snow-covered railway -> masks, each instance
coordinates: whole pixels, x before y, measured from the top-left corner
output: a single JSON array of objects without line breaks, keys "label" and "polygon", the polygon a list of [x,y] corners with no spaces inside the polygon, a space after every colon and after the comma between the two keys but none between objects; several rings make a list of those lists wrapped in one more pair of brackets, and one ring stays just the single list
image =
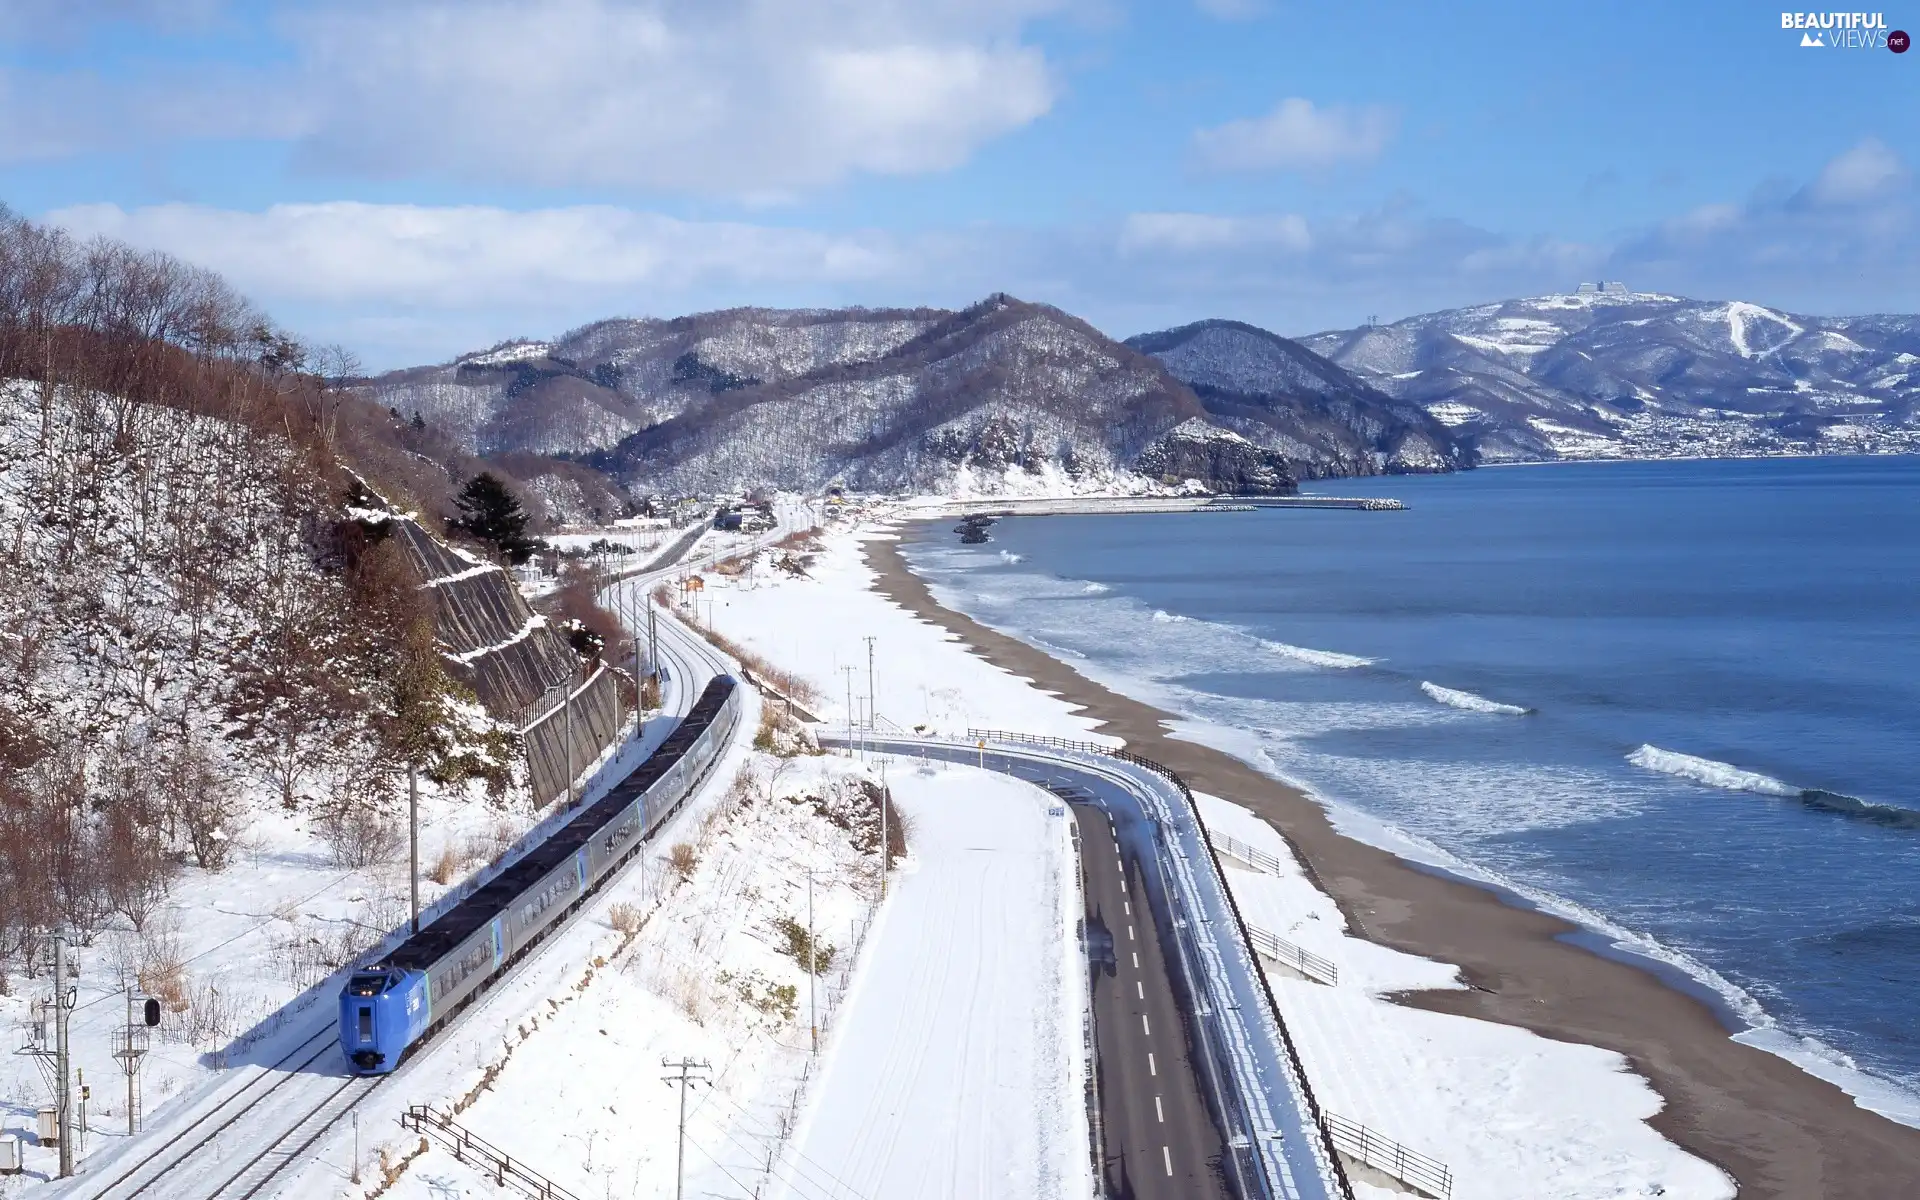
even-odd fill
[{"label": "snow-covered railway", "polygon": [[[314,1006],[325,1017],[304,1022],[309,1026],[280,1058],[209,1094],[203,1102],[156,1120],[152,1132],[110,1159],[95,1163],[63,1192],[85,1200],[262,1200],[282,1193],[300,1172],[290,1169],[310,1161],[343,1135],[350,1114],[388,1081],[404,1081],[431,1058],[432,1044],[389,1075],[355,1076],[341,1054],[337,1019],[331,1007]],[[667,678],[663,727],[676,725],[689,714],[709,681],[726,673],[730,664],[710,645],[669,618],[660,621],[660,651]],[[581,905],[553,925],[523,963],[507,967],[493,982],[518,972],[578,921],[586,907]],[[656,738],[649,733],[610,764],[608,774],[620,779],[639,769]],[[555,821],[498,866],[496,873],[536,850],[565,821]],[[471,1014],[472,1009],[451,1015],[435,1037],[435,1044],[446,1044]],[[731,736],[708,745],[709,771],[737,739]]]}]

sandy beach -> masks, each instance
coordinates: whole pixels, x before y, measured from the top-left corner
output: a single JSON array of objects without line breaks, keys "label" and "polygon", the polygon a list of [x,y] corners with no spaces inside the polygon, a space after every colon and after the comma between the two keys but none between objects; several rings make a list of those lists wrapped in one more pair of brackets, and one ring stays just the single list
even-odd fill
[{"label": "sandy beach", "polygon": [[1920,1132],[1861,1108],[1845,1093],[1772,1054],[1734,1042],[1714,1009],[1651,974],[1559,939],[1577,928],[1557,918],[1515,905],[1489,890],[1413,867],[1394,855],[1337,834],[1322,807],[1303,793],[1221,752],[1170,736],[1171,716],[1092,682],[1054,658],[939,605],[889,540],[866,543],[879,591],[909,611],[956,634],[978,655],[1079,707],[1134,751],[1180,771],[1196,789],[1231,799],[1254,812],[1282,834],[1360,935],[1395,949],[1459,965],[1471,989],[1404,994],[1407,1005],[1519,1026],[1547,1037],[1602,1047],[1622,1054],[1667,1102],[1652,1123],[1664,1136],[1730,1173],[1744,1198],[1884,1200],[1920,1194]]}]

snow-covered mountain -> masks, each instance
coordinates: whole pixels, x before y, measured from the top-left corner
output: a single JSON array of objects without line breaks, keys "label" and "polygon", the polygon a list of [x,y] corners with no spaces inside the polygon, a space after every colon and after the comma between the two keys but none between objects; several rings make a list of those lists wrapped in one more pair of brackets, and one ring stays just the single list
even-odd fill
[{"label": "snow-covered mountain", "polygon": [[1348,371],[1297,343],[1248,324],[1210,319],[1170,330],[1130,337],[1126,344],[1155,358],[1195,391],[1214,423],[1286,456],[1307,477],[1443,471],[1471,465],[1472,457],[1450,428],[1415,403],[1396,399],[1364,383]]},{"label": "snow-covered mountain", "polygon": [[513,342],[439,366],[396,372],[367,383],[371,398],[456,440],[471,454],[574,454],[646,489],[711,489],[766,482],[809,488],[837,479],[856,487],[1009,492],[1134,489],[1195,479],[1212,488],[1245,492],[1291,491],[1294,478],[1448,468],[1467,462],[1443,423],[1361,384],[1340,368],[1291,343],[1248,327],[1230,327],[1273,354],[1302,362],[1302,382],[1283,388],[1190,388],[1179,366],[1216,330],[1195,328],[1162,336],[1190,345],[1181,354],[1120,344],[1057,309],[998,295],[964,310],[730,310],[668,320],[614,320],[596,323],[551,342]]},{"label": "snow-covered mountain", "polygon": [[1483,462],[1565,458],[1706,456],[1920,450],[1920,316],[1827,317],[1800,316],[1740,301],[1703,301],[1585,284],[1577,293],[1536,297],[1420,315],[1391,324],[1315,334],[1299,341],[1384,393],[1422,407],[1445,425]]}]

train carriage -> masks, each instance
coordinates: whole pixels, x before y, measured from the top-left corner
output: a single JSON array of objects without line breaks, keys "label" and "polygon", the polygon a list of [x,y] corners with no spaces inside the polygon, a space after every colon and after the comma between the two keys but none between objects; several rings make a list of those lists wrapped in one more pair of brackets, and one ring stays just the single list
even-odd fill
[{"label": "train carriage", "polygon": [[407,1049],[424,1038],[619,869],[674,812],[710,770],[739,722],[739,686],[731,676],[718,676],[708,684],[687,715],[654,752],[607,793],[494,878],[375,963],[352,973],[340,997],[339,1042],[352,1070],[361,1074],[384,1074],[396,1068]]}]

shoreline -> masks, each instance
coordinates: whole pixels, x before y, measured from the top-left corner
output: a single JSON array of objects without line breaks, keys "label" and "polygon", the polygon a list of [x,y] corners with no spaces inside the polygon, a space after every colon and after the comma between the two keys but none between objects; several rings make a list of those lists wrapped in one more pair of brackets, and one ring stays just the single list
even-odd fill
[{"label": "shoreline", "polygon": [[1060,660],[939,604],[889,539],[862,543],[878,592],[914,615],[956,635],[972,652],[1075,706],[1102,733],[1179,772],[1196,788],[1246,807],[1285,837],[1315,885],[1336,901],[1355,935],[1408,953],[1456,965],[1469,988],[1401,994],[1394,999],[1407,1006],[1525,1028],[1548,1038],[1597,1046],[1621,1054],[1666,1103],[1648,1123],[1669,1140],[1727,1172],[1743,1197],[1874,1199],[1906,1194],[1920,1175],[1920,1132],[1861,1107],[1847,1093],[1776,1054],[1736,1041],[1717,1008],[1642,967],[1580,944],[1585,927],[1503,897],[1499,890],[1413,863],[1338,832],[1329,811],[1309,795],[1222,751],[1172,736],[1177,717],[1093,682]]}]

